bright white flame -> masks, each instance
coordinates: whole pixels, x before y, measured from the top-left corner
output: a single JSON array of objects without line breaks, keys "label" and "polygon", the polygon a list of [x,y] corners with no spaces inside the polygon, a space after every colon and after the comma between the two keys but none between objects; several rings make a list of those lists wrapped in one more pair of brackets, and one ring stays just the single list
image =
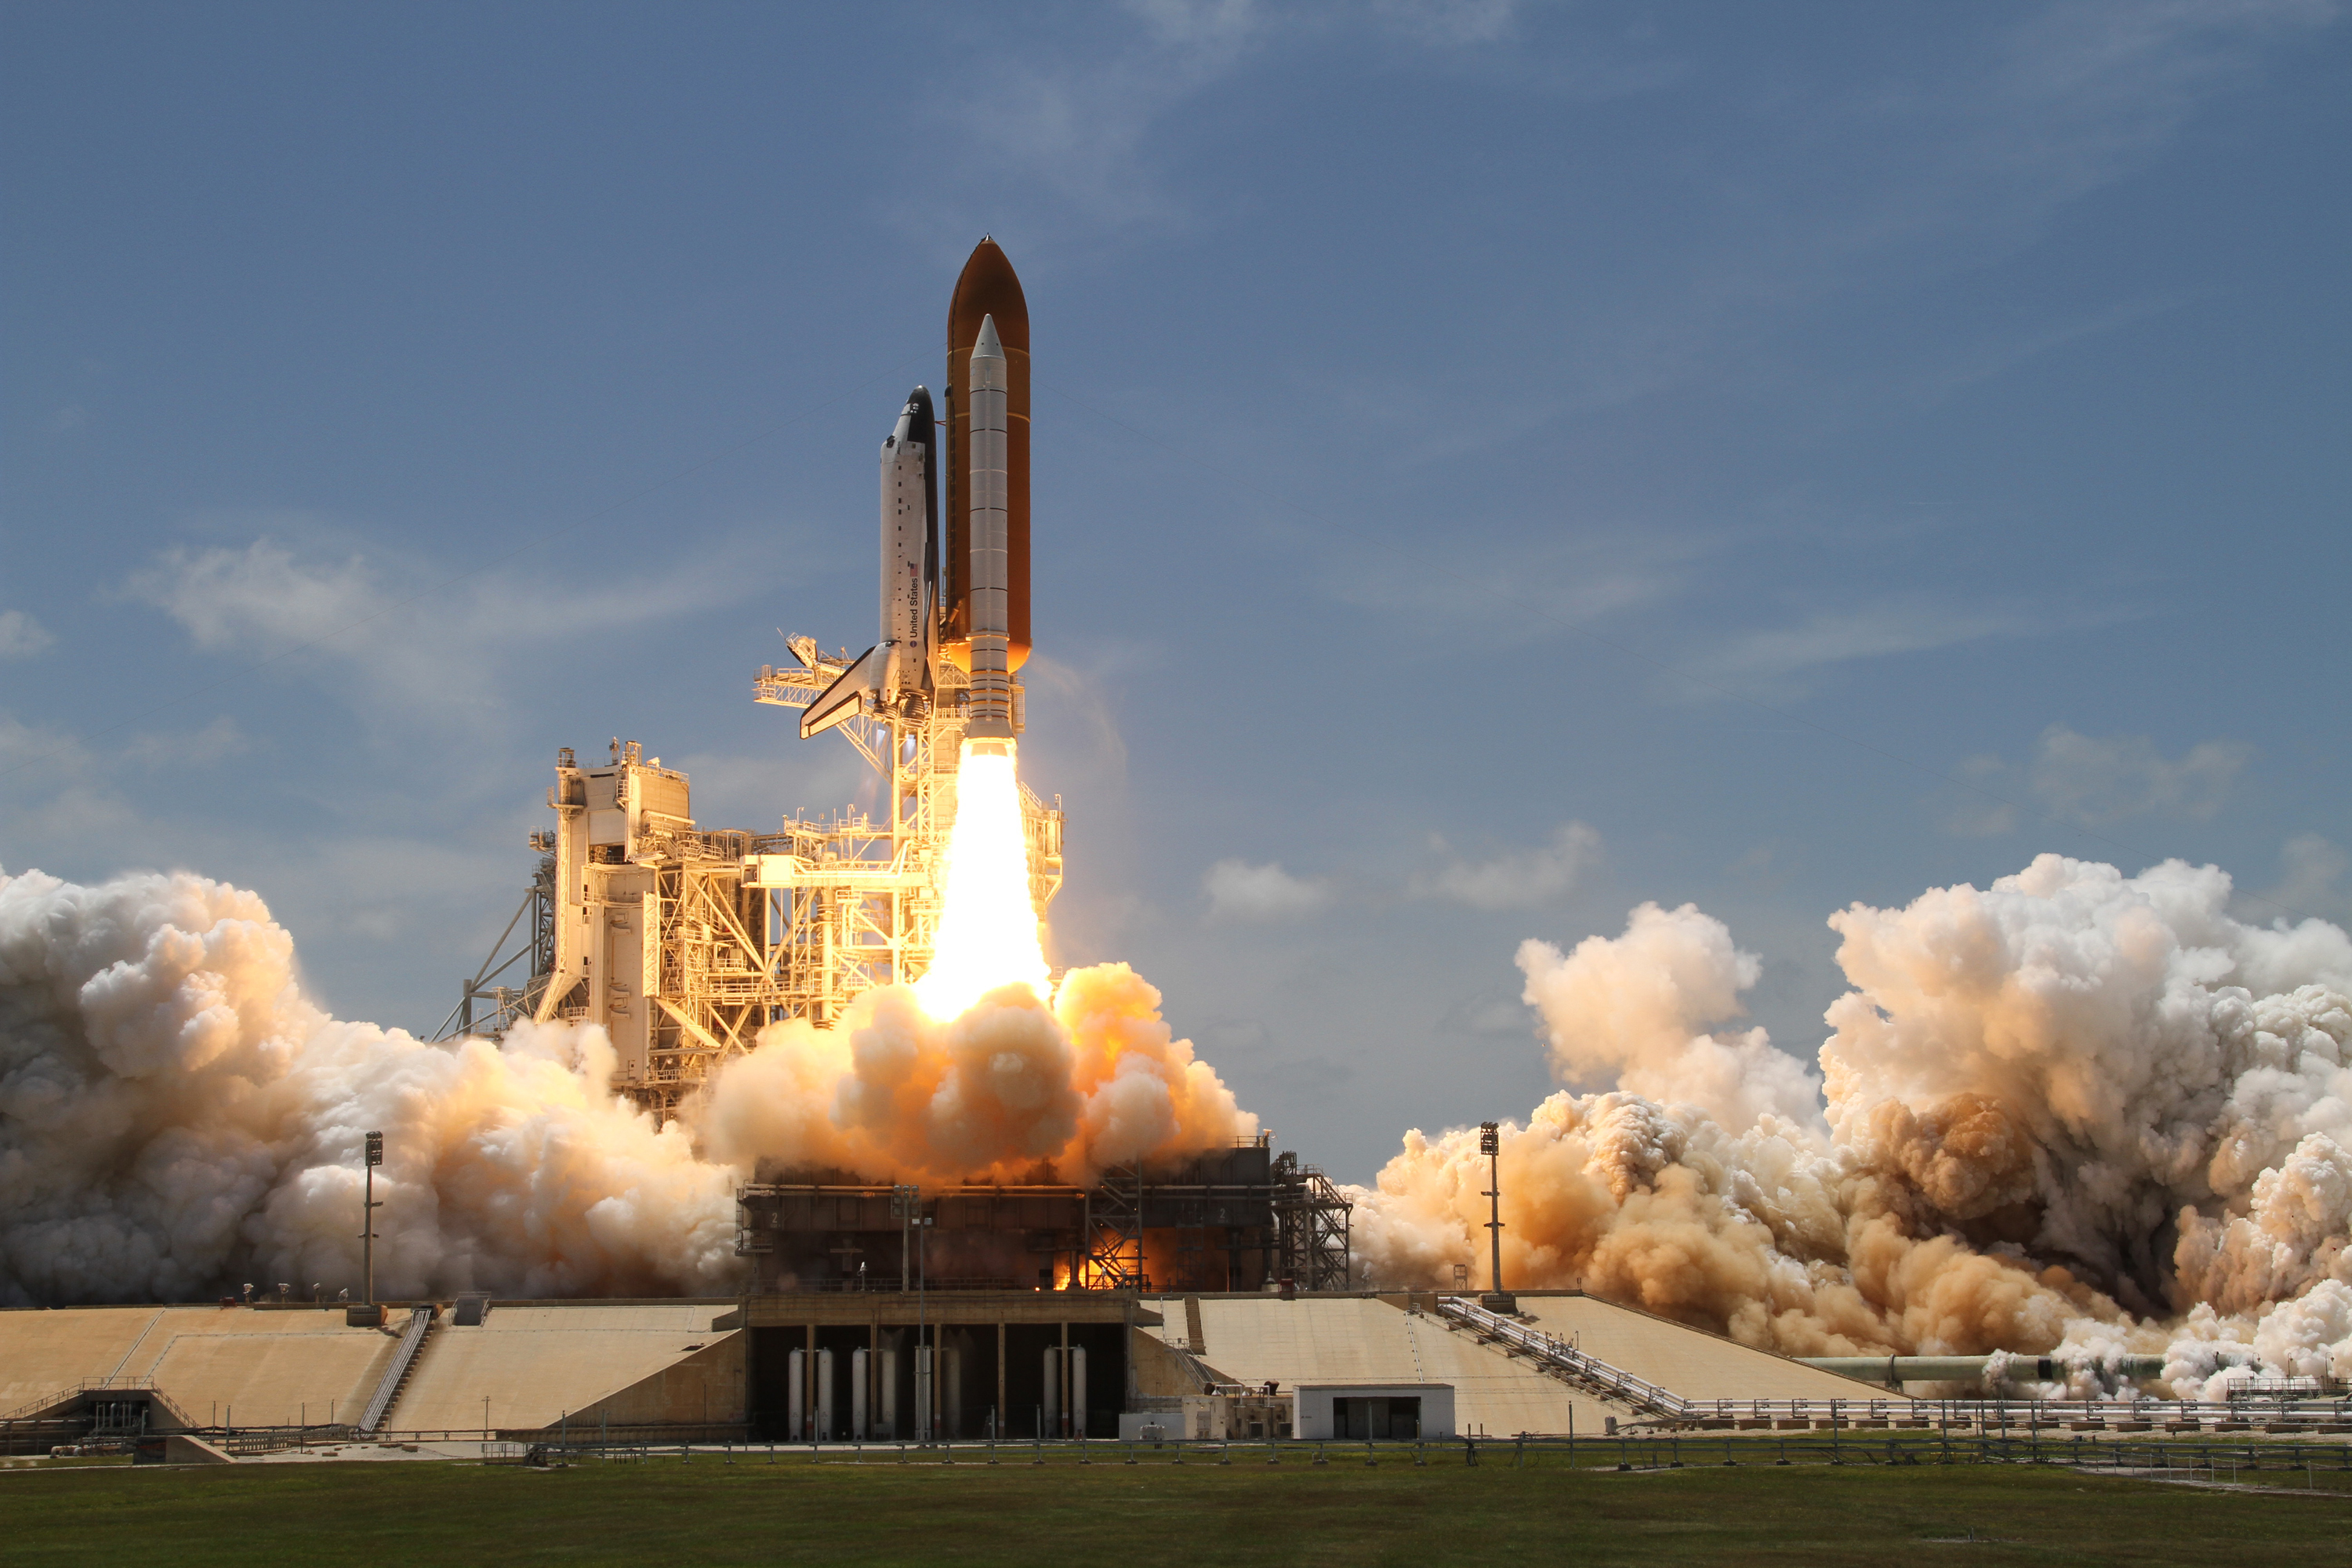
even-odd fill
[{"label": "bright white flame", "polygon": [[1026,984],[1043,999],[1047,995],[1048,975],[1031,897],[1026,839],[1012,742],[980,743],[1003,749],[976,754],[971,742],[964,744],[960,765],[957,812],[948,848],[946,895],[932,966],[915,986],[921,1006],[935,1019],[955,1018],[986,993],[1013,983]]}]

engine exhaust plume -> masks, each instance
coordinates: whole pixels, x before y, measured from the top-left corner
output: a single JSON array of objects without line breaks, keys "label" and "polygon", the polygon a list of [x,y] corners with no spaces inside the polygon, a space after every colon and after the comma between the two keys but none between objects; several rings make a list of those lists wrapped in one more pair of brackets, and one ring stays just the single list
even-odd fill
[{"label": "engine exhaust plume", "polygon": [[986,740],[964,742],[957,781],[957,811],[949,843],[945,898],[932,966],[916,984],[916,994],[931,1020],[949,1020],[962,1016],[984,995],[1006,986],[1024,986],[1039,1005],[1045,999],[1049,972],[1042,950],[1030,885],[1028,849],[1016,768],[1015,742]]}]

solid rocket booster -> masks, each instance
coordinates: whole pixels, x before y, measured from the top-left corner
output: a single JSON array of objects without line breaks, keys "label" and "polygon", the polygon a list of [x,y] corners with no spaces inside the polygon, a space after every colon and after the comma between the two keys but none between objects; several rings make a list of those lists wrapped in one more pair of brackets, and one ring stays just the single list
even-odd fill
[{"label": "solid rocket booster", "polygon": [[1008,258],[992,238],[983,237],[969,258],[953,289],[948,325],[948,373],[943,394],[947,452],[942,477],[944,548],[939,554],[940,651],[962,668],[971,669],[973,508],[969,360],[976,347],[983,321],[992,321],[1004,362],[1004,626],[1009,669],[1018,671],[1031,650],[1030,582],[1030,431],[1031,389],[1029,317],[1021,284]]},{"label": "solid rocket booster", "polygon": [[965,447],[969,468],[969,590],[967,598],[968,657],[971,680],[966,738],[973,742],[1011,741],[1014,734],[1008,621],[1007,362],[992,317],[984,316],[968,364],[969,437]]},{"label": "solid rocket booster", "polygon": [[842,672],[803,711],[800,728],[803,739],[822,732],[866,710],[898,708],[910,694],[931,692],[932,598],[938,547],[937,500],[933,480],[935,425],[929,390],[919,385],[910,395],[880,454],[880,641]]}]

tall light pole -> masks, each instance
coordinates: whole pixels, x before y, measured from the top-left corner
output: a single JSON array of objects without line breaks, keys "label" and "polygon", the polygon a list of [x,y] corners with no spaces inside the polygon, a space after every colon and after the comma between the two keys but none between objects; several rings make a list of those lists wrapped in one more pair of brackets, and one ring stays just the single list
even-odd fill
[{"label": "tall light pole", "polygon": [[1504,1289],[1500,1260],[1500,1235],[1503,1226],[1499,1218],[1499,1123],[1489,1121],[1481,1124],[1479,1152],[1490,1160],[1489,1187],[1485,1195],[1490,1196],[1490,1219],[1488,1226],[1491,1246],[1490,1290],[1482,1304],[1493,1311],[1516,1313],[1516,1300]]},{"label": "tall light pole", "polygon": [[928,1345],[925,1315],[925,1292],[927,1289],[927,1269],[928,1235],[934,1223],[933,1216],[923,1215],[913,1220],[917,1237],[918,1268],[918,1364],[925,1370],[924,1385],[919,1413],[923,1435],[927,1439],[935,1436],[934,1406],[938,1401],[937,1382],[939,1370],[936,1351]]},{"label": "tall light pole", "polygon": [[930,1435],[931,1386],[935,1371],[925,1363],[926,1346],[925,1297],[927,1282],[927,1235],[932,1220],[920,1213],[921,1202],[919,1186],[894,1185],[892,1191],[893,1209],[902,1226],[901,1288],[902,1293],[908,1271],[909,1230],[919,1233],[914,1242],[918,1299],[918,1337],[914,1350],[913,1371],[918,1439],[928,1440]]},{"label": "tall light pole", "polygon": [[933,1223],[931,1216],[922,1215],[915,1219],[918,1252],[919,1343],[923,1342],[925,1317],[925,1292],[927,1289],[927,1247],[928,1232]]},{"label": "tall light pole", "polygon": [[365,1305],[374,1306],[373,1266],[373,1213],[380,1205],[373,1197],[373,1171],[383,1163],[383,1137],[380,1130],[365,1133],[364,1159],[365,1166],[365,1192],[363,1205],[363,1300]]}]

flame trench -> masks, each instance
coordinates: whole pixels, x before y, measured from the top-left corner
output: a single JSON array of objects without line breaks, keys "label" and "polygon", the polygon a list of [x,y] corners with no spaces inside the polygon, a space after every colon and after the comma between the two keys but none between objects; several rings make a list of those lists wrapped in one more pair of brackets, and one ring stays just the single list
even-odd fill
[{"label": "flame trench", "polygon": [[1047,996],[1048,974],[1031,893],[1026,839],[1013,742],[982,741],[963,746],[957,784],[957,813],[949,841],[945,900],[932,966],[915,986],[924,1012],[941,1022],[960,1016],[982,996],[1008,984],[1026,984],[1042,1000]]}]

